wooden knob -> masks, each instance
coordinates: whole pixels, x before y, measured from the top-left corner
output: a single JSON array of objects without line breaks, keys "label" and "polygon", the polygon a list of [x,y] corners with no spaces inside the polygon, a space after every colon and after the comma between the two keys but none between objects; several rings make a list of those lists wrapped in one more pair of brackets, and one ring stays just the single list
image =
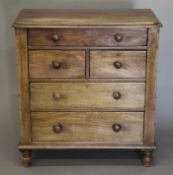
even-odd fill
[{"label": "wooden knob", "polygon": [[118,69],[122,68],[122,63],[118,61],[114,62],[114,66],[117,70]]},{"label": "wooden knob", "polygon": [[55,133],[61,133],[63,129],[63,128],[62,124],[58,123],[54,125],[53,126],[52,128]]},{"label": "wooden knob", "polygon": [[53,92],[53,98],[58,101],[61,97],[60,93],[56,92]]},{"label": "wooden knob", "polygon": [[120,92],[114,91],[113,94],[113,98],[117,100],[121,98],[121,93]]},{"label": "wooden knob", "polygon": [[59,36],[57,34],[53,34],[55,35],[52,35],[52,39],[55,43],[56,42],[59,40]]},{"label": "wooden knob", "polygon": [[54,69],[59,69],[61,67],[61,63],[57,61],[52,61],[52,65]]},{"label": "wooden knob", "polygon": [[121,131],[122,127],[120,124],[116,123],[112,125],[112,128],[114,132],[118,132]]},{"label": "wooden knob", "polygon": [[121,42],[123,39],[123,35],[121,34],[117,34],[115,35],[115,39],[117,42]]}]

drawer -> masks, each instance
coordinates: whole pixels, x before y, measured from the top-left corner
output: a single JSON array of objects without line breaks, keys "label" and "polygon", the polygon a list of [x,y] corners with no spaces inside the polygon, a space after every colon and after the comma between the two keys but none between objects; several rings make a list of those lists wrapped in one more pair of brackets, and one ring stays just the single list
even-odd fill
[{"label": "drawer", "polygon": [[48,110],[46,111],[67,110],[123,110],[127,109],[134,110],[138,109],[143,110],[144,106],[144,95],[145,83],[79,83],[31,83],[30,86],[31,108],[32,111],[40,111]]},{"label": "drawer", "polygon": [[145,29],[131,29],[129,28],[125,29],[117,28],[115,29],[30,29],[28,35],[28,40],[29,46],[144,46],[146,45],[147,35],[147,30]]},{"label": "drawer", "polygon": [[30,78],[84,78],[85,76],[85,51],[55,51],[45,50],[42,50],[38,51],[30,51],[29,54],[29,72]]},{"label": "drawer", "polygon": [[124,144],[142,144],[143,140],[143,113],[141,112],[82,112],[31,112],[32,124],[32,141],[35,142],[78,142],[87,142],[110,143],[119,144],[117,145]]},{"label": "drawer", "polygon": [[145,78],[146,55],[146,51],[91,51],[90,62],[90,77],[93,78]]}]

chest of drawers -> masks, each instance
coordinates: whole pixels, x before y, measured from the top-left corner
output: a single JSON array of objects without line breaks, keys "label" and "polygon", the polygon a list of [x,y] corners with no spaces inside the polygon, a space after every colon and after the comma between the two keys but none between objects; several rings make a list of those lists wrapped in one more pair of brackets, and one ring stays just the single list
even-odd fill
[{"label": "chest of drawers", "polygon": [[149,166],[152,159],[152,151],[156,148],[155,143],[155,107],[156,85],[157,59],[159,29],[161,24],[151,10],[94,11],[69,11],[47,10],[23,10],[17,18],[14,24],[16,36],[19,85],[20,129],[20,142],[18,147],[22,154],[22,161],[25,166],[31,165],[32,159],[32,151],[40,149],[136,149],[140,151],[143,162],[145,166]]}]

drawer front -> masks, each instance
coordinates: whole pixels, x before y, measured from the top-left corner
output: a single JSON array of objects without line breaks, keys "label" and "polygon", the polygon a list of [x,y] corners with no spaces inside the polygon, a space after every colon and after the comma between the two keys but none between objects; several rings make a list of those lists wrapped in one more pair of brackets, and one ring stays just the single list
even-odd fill
[{"label": "drawer front", "polygon": [[40,51],[30,51],[29,54],[29,72],[30,78],[84,78],[85,76],[85,52],[83,51],[53,51],[44,50]]},{"label": "drawer front", "polygon": [[57,142],[99,142],[121,144],[142,144],[143,140],[143,113],[141,112],[98,112],[34,112],[31,114],[32,120],[32,141],[35,142]]},{"label": "drawer front", "polygon": [[33,29],[29,30],[29,45],[32,46],[145,46],[146,44],[147,33],[146,29],[122,29],[116,28],[118,29],[46,29]]},{"label": "drawer front", "polygon": [[90,77],[93,78],[145,78],[145,74],[146,56],[146,52],[144,51],[91,51],[90,62]]},{"label": "drawer front", "polygon": [[142,109],[143,111],[144,105],[144,89],[145,83],[31,83],[30,87],[31,105],[31,110],[35,111],[44,110],[52,111],[61,110],[118,110],[131,109],[131,110]]}]

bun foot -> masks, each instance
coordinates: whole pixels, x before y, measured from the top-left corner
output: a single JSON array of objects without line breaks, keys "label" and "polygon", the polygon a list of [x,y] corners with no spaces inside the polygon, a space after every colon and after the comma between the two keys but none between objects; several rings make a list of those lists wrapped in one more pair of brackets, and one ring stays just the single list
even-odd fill
[{"label": "bun foot", "polygon": [[24,167],[30,167],[32,164],[32,151],[30,150],[20,150],[21,152],[21,160]]},{"label": "bun foot", "polygon": [[153,151],[151,150],[141,150],[141,157],[144,167],[150,167],[152,165],[153,155]]}]

